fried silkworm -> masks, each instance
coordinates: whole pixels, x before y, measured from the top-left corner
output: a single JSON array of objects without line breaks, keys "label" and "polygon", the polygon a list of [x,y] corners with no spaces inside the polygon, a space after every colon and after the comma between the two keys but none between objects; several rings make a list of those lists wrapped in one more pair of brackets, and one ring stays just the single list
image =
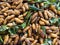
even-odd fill
[{"label": "fried silkworm", "polygon": [[23,23],[25,21],[18,19],[20,18],[15,18],[15,21],[18,23]]},{"label": "fried silkworm", "polygon": [[4,40],[4,45],[7,44],[7,43],[9,39],[9,35],[5,35]]}]

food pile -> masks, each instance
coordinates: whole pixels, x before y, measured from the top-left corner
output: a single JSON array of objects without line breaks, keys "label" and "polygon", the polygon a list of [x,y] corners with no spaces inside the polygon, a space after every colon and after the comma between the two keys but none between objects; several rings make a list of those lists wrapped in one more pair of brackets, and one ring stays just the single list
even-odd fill
[{"label": "food pile", "polygon": [[0,45],[60,45],[60,1],[58,0],[0,0]]}]

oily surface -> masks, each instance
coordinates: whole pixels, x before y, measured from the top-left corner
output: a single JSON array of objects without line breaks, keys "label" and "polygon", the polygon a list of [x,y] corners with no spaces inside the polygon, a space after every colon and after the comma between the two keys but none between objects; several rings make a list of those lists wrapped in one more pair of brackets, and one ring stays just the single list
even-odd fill
[{"label": "oily surface", "polygon": [[[40,2],[37,0],[38,1],[31,0],[33,1],[23,0],[6,0],[8,1],[4,0],[1,0],[0,3],[0,45],[60,45],[60,12],[59,8],[60,2],[59,1],[54,5],[51,3],[47,1],[40,1]],[[58,3],[58,7],[57,5]]]}]

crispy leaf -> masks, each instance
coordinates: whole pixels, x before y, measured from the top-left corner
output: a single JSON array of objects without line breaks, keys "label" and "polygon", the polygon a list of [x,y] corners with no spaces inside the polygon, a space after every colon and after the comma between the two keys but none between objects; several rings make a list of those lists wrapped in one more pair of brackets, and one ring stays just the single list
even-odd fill
[{"label": "crispy leaf", "polygon": [[17,30],[18,32],[19,27],[17,26],[15,26],[11,28],[7,31],[11,34],[10,35],[16,34]]},{"label": "crispy leaf", "polygon": [[29,25],[30,24],[30,20],[31,16],[32,16],[30,10],[28,13],[27,11],[27,16],[25,18],[26,25]]},{"label": "crispy leaf", "polygon": [[1,36],[0,37],[0,42],[3,43],[3,40]]},{"label": "crispy leaf", "polygon": [[42,10],[32,5],[29,5],[30,9],[35,11]]},{"label": "crispy leaf", "polygon": [[53,24],[57,22],[59,20],[56,18],[52,18],[50,21],[51,24]]},{"label": "crispy leaf", "polygon": [[21,24],[22,28],[24,29],[26,26],[26,22],[25,22]]},{"label": "crispy leaf", "polygon": [[40,45],[52,45],[52,40],[50,38],[46,38],[43,44]]},{"label": "crispy leaf", "polygon": [[50,1],[52,3],[54,3],[58,0],[47,0]]},{"label": "crispy leaf", "polygon": [[0,31],[4,31],[10,28],[6,26],[8,25],[3,25],[1,26],[0,27]]},{"label": "crispy leaf", "polygon": [[26,15],[25,20],[28,20],[29,19],[31,15],[30,11],[27,12],[27,17]]}]

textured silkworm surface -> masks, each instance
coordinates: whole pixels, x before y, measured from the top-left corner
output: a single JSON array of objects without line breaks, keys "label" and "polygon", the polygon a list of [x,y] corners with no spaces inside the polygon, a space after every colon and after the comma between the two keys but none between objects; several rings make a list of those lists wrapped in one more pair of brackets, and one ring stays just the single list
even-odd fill
[{"label": "textured silkworm surface", "polygon": [[60,1],[58,0],[59,1],[51,0],[52,1],[46,0],[0,0],[0,45],[60,45]]}]

